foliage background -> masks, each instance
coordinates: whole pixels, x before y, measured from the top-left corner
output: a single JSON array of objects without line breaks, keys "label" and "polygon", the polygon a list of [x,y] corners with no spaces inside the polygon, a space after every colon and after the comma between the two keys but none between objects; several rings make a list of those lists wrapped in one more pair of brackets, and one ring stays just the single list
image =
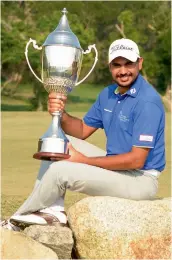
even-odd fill
[{"label": "foliage background", "polygon": [[[171,31],[170,27],[171,15],[171,1],[1,1],[2,20],[1,42],[2,52],[1,58],[2,64],[2,99],[7,96],[14,99],[20,85],[24,88],[27,86],[32,93],[28,100],[31,105],[31,110],[42,109],[46,109],[44,89],[34,77],[27,66],[24,54],[25,46],[29,38],[36,39],[38,45],[43,44],[48,34],[54,30],[58,24],[61,15],[61,11],[65,6],[68,11],[68,18],[71,29],[77,36],[83,49],[86,50],[88,45],[95,43],[99,53],[99,61],[94,71],[86,82],[99,86],[105,86],[111,82],[111,78],[108,69],[108,65],[107,61],[109,45],[116,39],[124,37],[129,38],[137,42],[139,46],[141,54],[144,58],[144,68],[142,73],[147,80],[152,83],[157,90],[163,95],[170,86],[170,80],[171,60],[170,56],[171,44]],[[40,53],[31,48],[29,50],[29,58],[36,73],[40,76]],[[93,63],[93,55],[86,56],[84,58],[81,77],[85,75]]]}]

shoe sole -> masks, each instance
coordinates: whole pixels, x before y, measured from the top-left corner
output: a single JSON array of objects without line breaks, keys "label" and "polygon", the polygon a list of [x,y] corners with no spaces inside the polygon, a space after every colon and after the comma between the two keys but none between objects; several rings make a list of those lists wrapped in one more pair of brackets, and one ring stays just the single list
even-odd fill
[{"label": "shoe sole", "polygon": [[17,226],[22,225],[28,225],[26,226],[33,225],[47,225],[47,223],[43,224],[32,222],[28,221],[30,222],[18,220],[10,219],[10,221],[12,224]]},{"label": "shoe sole", "polygon": [[38,225],[45,226],[49,225],[51,226],[55,225],[53,226],[59,225],[63,227],[69,227],[68,223],[66,223],[66,224],[55,221],[51,224],[46,223],[44,224],[37,223],[33,222],[25,222],[23,221],[10,219],[10,222],[14,225],[20,228],[25,228],[30,226],[31,225]]}]

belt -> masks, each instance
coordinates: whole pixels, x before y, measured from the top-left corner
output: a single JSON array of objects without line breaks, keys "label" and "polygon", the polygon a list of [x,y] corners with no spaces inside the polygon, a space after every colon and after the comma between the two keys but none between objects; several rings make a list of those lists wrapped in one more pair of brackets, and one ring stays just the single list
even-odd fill
[{"label": "belt", "polygon": [[162,174],[160,173],[162,172],[152,169],[148,170],[145,170],[144,173],[147,173],[153,176],[158,177]]}]

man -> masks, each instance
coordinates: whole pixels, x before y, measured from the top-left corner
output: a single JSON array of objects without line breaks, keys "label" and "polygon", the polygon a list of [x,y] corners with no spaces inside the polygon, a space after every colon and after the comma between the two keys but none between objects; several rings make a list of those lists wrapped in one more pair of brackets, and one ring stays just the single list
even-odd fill
[{"label": "man", "polygon": [[[53,93],[49,95],[48,109],[50,113],[59,110],[63,111],[61,122],[62,126],[70,141],[69,146],[70,158],[59,162],[42,162],[38,178],[32,193],[26,201],[10,219],[6,225],[13,228],[21,223],[34,224],[47,224],[56,221],[66,224],[67,220],[64,210],[64,198],[66,189],[81,192],[93,196],[112,196],[136,200],[145,200],[154,198],[157,192],[158,186],[158,178],[165,165],[164,127],[165,123],[165,115],[163,105],[160,97],[153,87],[143,78],[139,72],[142,68],[143,58],[140,56],[138,47],[135,42],[128,39],[121,39],[113,42],[109,49],[109,68],[115,83],[105,88],[99,95],[96,101],[82,120],[72,117],[64,111],[66,98]],[[88,143],[84,140],[100,128],[104,129],[107,138],[106,153],[102,150]]]}]

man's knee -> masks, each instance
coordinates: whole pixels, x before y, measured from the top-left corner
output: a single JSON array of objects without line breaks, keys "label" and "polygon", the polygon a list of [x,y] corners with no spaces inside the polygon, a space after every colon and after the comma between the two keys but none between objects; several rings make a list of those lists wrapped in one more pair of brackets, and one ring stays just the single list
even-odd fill
[{"label": "man's knee", "polygon": [[60,162],[55,162],[50,166],[48,171],[52,173],[51,174],[53,177],[53,179],[55,175],[56,177],[56,179],[67,181],[69,175],[70,176],[74,170],[75,166],[74,164],[76,163],[65,161],[58,161]]},{"label": "man's knee", "polygon": [[50,169],[54,171],[59,171],[63,170],[68,169],[75,163],[71,162],[70,162],[63,160],[62,161],[54,162],[50,165]]}]

